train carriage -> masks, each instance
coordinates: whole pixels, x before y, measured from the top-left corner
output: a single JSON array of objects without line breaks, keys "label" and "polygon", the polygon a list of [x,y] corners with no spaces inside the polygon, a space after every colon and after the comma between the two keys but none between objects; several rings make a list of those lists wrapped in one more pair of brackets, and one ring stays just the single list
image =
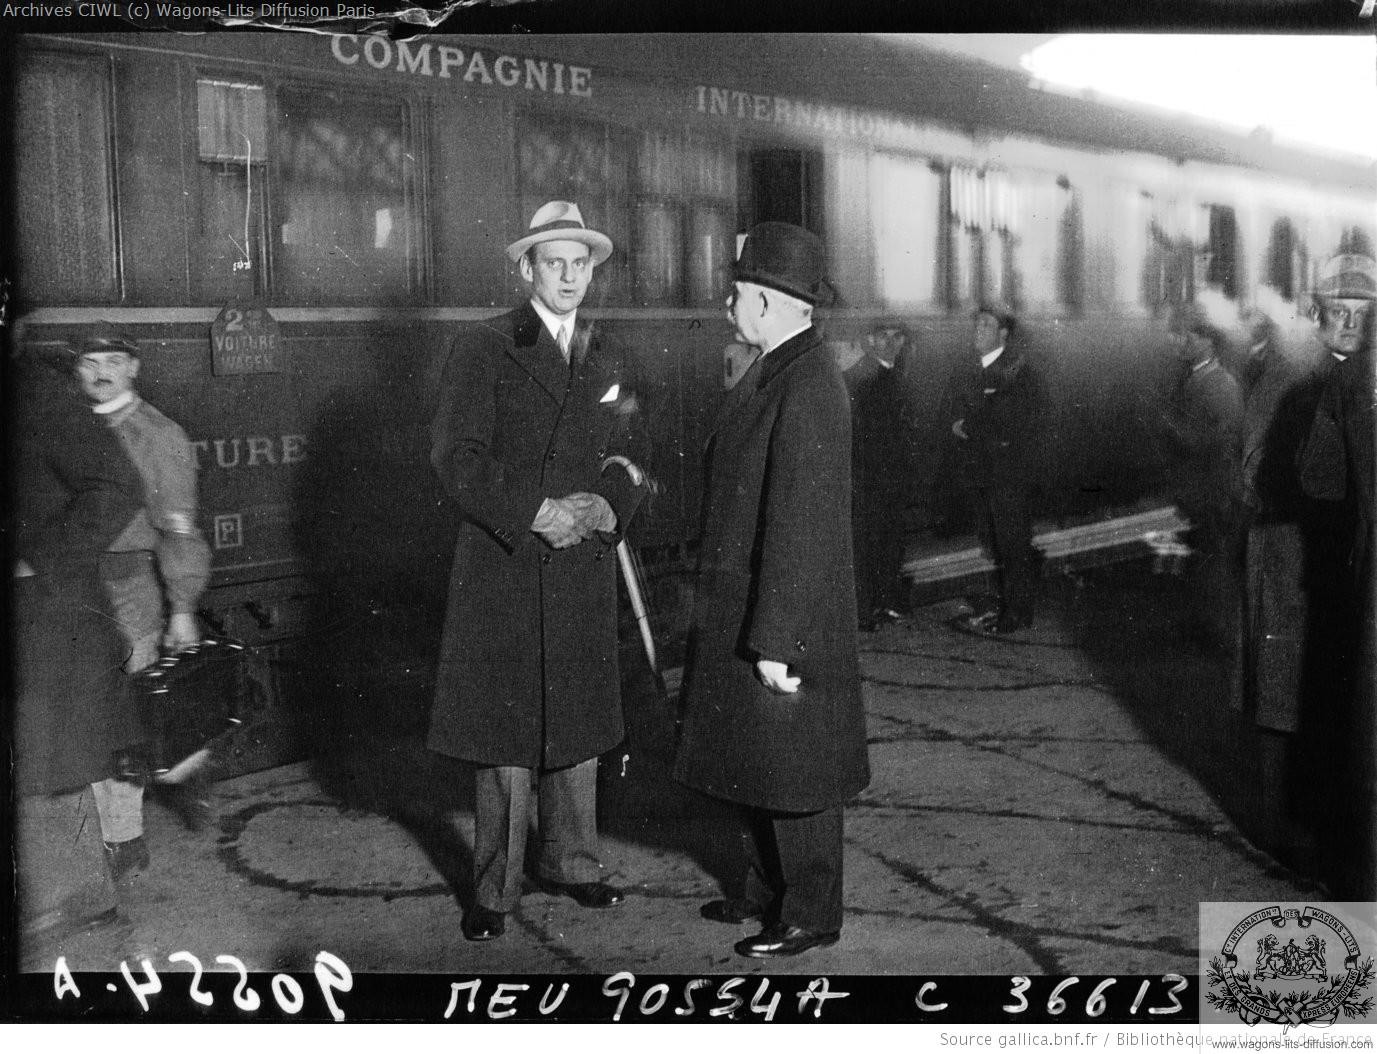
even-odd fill
[{"label": "train carriage", "polygon": [[[141,339],[143,393],[188,430],[200,458],[203,527],[214,549],[214,576],[203,606],[210,624],[282,660],[262,683],[269,705],[286,707],[295,687],[347,680],[340,663],[424,695],[425,668],[442,605],[453,526],[428,464],[428,427],[440,361],[457,324],[504,311],[520,292],[502,251],[541,201],[567,196],[618,245],[584,306],[633,349],[653,440],[658,491],[633,538],[652,571],[682,572],[697,531],[701,437],[734,363],[723,303],[738,233],[763,220],[787,219],[823,234],[838,295],[825,324],[841,356],[880,322],[902,322],[914,332],[919,363],[908,379],[921,423],[966,343],[971,307],[987,296],[1013,304],[1055,383],[1044,487],[1046,515],[1065,524],[1147,507],[1159,495],[1151,407],[1163,378],[1158,323],[1165,303],[1205,293],[1240,308],[1265,295],[1300,312],[1319,263],[1345,238],[1371,241],[1377,186],[1373,165],[1055,92],[1012,72],[869,36],[416,37],[246,32],[200,34],[44,34],[11,38],[13,133],[12,298],[18,344],[38,354],[104,319]],[[945,519],[937,456],[922,467],[913,517],[920,525]],[[321,641],[343,639],[371,646],[312,650]],[[929,420],[924,443],[935,452],[941,433]]]}]

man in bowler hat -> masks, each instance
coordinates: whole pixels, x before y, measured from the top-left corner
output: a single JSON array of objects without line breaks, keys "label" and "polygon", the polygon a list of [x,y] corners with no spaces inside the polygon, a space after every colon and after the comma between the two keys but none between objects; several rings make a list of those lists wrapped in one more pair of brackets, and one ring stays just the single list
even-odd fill
[{"label": "man in bowler hat", "polygon": [[751,957],[789,956],[838,941],[842,922],[842,805],[869,783],[869,772],[857,649],[857,627],[850,530],[851,442],[847,394],[834,357],[811,320],[823,289],[823,245],[815,235],[787,223],[762,223],[750,231],[739,255],[728,313],[738,340],[762,352],[725,400],[708,438],[700,559],[686,678],[683,729],[673,774],[687,786],[743,807],[750,833],[751,856],[742,896],[705,904],[704,917],[727,923],[761,922],[761,933],[736,943],[736,952]]},{"label": "man in bowler hat", "polygon": [[462,921],[464,937],[478,942],[499,937],[520,896],[530,806],[536,800],[538,847],[533,876],[543,888],[594,909],[621,904],[623,893],[602,880],[596,828],[597,757],[624,738],[617,650],[616,545],[646,490],[643,442],[622,352],[577,313],[596,269],[614,251],[610,238],[586,226],[576,204],[554,200],[538,209],[526,234],[506,248],[531,297],[506,315],[469,327],[456,338],[447,363],[433,429],[432,463],[460,516],[428,744],[432,750],[476,765],[474,902]]}]

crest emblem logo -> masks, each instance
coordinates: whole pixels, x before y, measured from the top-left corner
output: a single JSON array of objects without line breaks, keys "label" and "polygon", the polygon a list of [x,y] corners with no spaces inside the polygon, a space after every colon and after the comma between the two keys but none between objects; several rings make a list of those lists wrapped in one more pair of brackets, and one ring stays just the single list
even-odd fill
[{"label": "crest emblem logo", "polygon": [[1375,969],[1372,956],[1364,958],[1355,937],[1341,919],[1318,907],[1306,906],[1301,910],[1272,906],[1251,913],[1232,928],[1219,953],[1208,964],[1206,1001],[1221,1012],[1236,1014],[1249,1026],[1264,1021],[1290,1027],[1302,1025],[1329,1025],[1341,1016],[1353,1022],[1364,1020],[1373,1008],[1373,998],[1361,996],[1373,981]]}]

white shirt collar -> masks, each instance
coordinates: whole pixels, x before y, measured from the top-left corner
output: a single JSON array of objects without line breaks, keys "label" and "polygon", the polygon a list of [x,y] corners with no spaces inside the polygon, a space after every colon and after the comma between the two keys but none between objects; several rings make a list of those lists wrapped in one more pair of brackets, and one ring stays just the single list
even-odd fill
[{"label": "white shirt collar", "polygon": [[767,348],[763,348],[761,353],[762,357],[807,330],[812,326],[812,322],[809,318],[803,324],[772,344]]},{"label": "white shirt collar", "polygon": [[124,408],[132,403],[136,397],[135,393],[131,390],[127,390],[113,399],[92,406],[92,410],[98,414],[105,415],[114,413]]},{"label": "white shirt collar", "polygon": [[551,336],[558,344],[558,336],[561,326],[568,326],[571,338],[576,324],[577,308],[563,319],[556,315],[536,299],[532,298],[530,302]]},{"label": "white shirt collar", "polygon": [[1001,346],[987,353],[981,355],[982,368],[987,368],[1000,357],[1004,350],[1004,346]]}]

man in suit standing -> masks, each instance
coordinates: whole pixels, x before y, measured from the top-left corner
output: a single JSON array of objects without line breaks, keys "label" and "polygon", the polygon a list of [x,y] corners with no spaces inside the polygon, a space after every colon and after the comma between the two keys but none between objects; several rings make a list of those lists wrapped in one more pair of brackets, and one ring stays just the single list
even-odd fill
[{"label": "man in suit standing", "polygon": [[752,849],[743,897],[705,904],[703,915],[728,924],[760,919],[763,931],[736,944],[737,953],[751,957],[789,956],[838,941],[842,922],[842,805],[869,783],[869,773],[857,648],[857,627],[850,530],[851,448],[847,395],[836,361],[810,319],[823,287],[823,246],[815,235],[786,223],[764,223],[751,230],[740,252],[728,314],[740,342],[760,348],[761,355],[727,396],[709,439],[700,557],[686,678],[683,729],[673,775],[687,786],[745,807]]},{"label": "man in suit standing", "polygon": [[474,903],[462,921],[465,938],[481,941],[499,937],[520,896],[531,797],[536,797],[539,835],[535,877],[545,888],[595,909],[622,903],[622,892],[602,881],[596,830],[597,757],[623,739],[617,652],[616,545],[645,491],[644,449],[623,353],[577,315],[595,270],[614,250],[610,238],[586,227],[577,205],[555,200],[538,209],[526,234],[506,248],[531,297],[507,315],[468,328],[455,339],[445,370],[432,436],[432,463],[463,519],[456,544],[428,745],[432,750],[476,764]]},{"label": "man in suit standing", "polygon": [[912,341],[906,327],[887,323],[876,327],[867,338],[868,350],[841,374],[850,395],[853,443],[853,536],[859,625],[863,631],[872,631],[887,623],[902,622],[910,606],[902,570],[904,552],[903,515],[913,488],[912,478],[916,459],[905,387]]},{"label": "man in suit standing", "polygon": [[1023,349],[1010,341],[1017,327],[1015,315],[1000,305],[984,304],[975,313],[972,340],[973,356],[958,368],[948,386],[944,402],[946,419],[954,444],[955,479],[970,492],[979,539],[996,566],[999,600],[991,609],[974,612],[967,622],[968,628],[985,633],[1005,634],[1028,628],[1033,620],[1037,581],[1036,555],[1032,546],[1032,504],[1044,395],[1039,375]]}]

